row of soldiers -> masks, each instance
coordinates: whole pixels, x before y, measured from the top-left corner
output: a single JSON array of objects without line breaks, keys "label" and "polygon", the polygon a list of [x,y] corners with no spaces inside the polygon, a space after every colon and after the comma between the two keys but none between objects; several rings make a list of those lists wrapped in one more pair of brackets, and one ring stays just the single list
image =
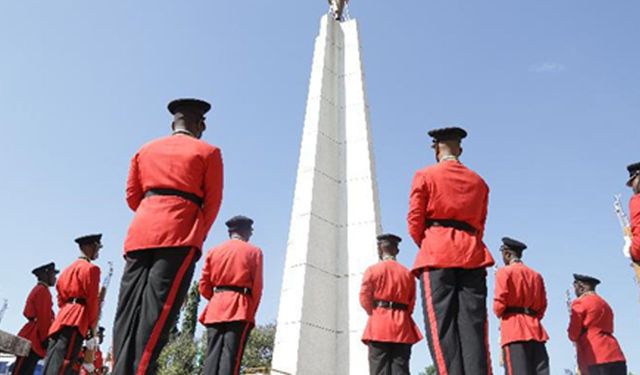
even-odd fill
[{"label": "row of soldiers", "polygon": [[[381,262],[366,271],[360,296],[361,304],[370,316],[363,340],[368,344],[371,374],[409,374],[410,346],[422,338],[411,317],[415,302],[414,276],[419,279],[428,346],[438,375],[486,375],[492,373],[490,360],[486,301],[487,297],[486,268],[494,265],[494,260],[483,241],[487,213],[489,188],[480,176],[460,162],[461,142],[468,135],[464,129],[453,127],[429,131],[437,163],[416,172],[412,183],[407,221],[410,234],[419,250],[411,271],[395,262],[400,237],[390,234],[380,236],[378,245]],[[543,277],[522,262],[522,255],[527,246],[520,241],[505,236],[500,250],[505,266],[496,271],[496,286],[493,309],[500,321],[502,355],[506,375],[549,375],[549,359],[545,346],[548,336],[541,323],[548,305]],[[578,366],[582,375],[626,375],[626,361],[619,344],[613,335],[613,311],[606,301],[595,292],[600,280],[590,276],[574,274],[575,299],[570,308],[569,338],[576,345]],[[627,166],[629,174],[627,184],[635,193],[630,202],[631,226],[627,229],[624,253],[629,254],[634,262],[640,262],[640,162]]]},{"label": "row of soldiers", "polygon": [[[489,188],[482,178],[460,162],[461,142],[467,134],[461,127],[430,130],[437,164],[416,172],[411,188],[408,229],[419,250],[411,272],[394,261],[400,238],[392,234],[379,237],[380,262],[365,271],[360,299],[363,307],[370,316],[363,340],[369,347],[372,374],[407,374],[411,345],[422,338],[410,315],[416,300],[415,277],[419,278],[429,350],[439,374],[474,375],[491,374],[488,345],[486,268],[495,263],[482,240],[487,213]],[[173,116],[172,135],[146,143],[132,158],[126,188],[126,201],[134,213],[124,244],[125,269],[122,276],[113,331],[113,375],[141,375],[157,373],[156,362],[186,296],[202,246],[221,206],[223,186],[223,163],[220,149],[199,140],[206,128],[205,115],[212,106],[199,99],[177,99],[167,106]],[[254,323],[262,291],[262,251],[248,241],[253,233],[253,220],[239,215],[227,221],[230,239],[208,251],[198,290],[209,302],[200,319],[209,333],[204,373],[217,375],[238,374],[245,343]],[[502,344],[509,374],[548,374],[548,362],[543,343],[547,340],[540,322],[547,304],[541,277],[522,263],[523,243],[506,238],[502,251],[507,266],[498,272],[495,311],[502,320]],[[44,375],[73,374],[72,364],[78,356],[83,338],[98,324],[100,269],[93,264],[102,246],[100,234],[78,238],[82,256],[62,273],[57,284],[59,312],[45,336],[37,339],[48,339]],[[577,343],[579,364],[584,374],[617,374],[626,364],[613,336],[613,315],[604,301],[595,294],[596,279],[577,275],[575,286],[579,297],[572,306],[570,338]],[[631,204],[633,241],[629,243],[634,260],[640,260],[640,200],[634,197]],[[640,191],[640,163],[630,168],[630,184],[636,193]]]},{"label": "row of soldiers", "polygon": [[[121,281],[112,338],[112,373],[116,375],[133,375],[156,374],[159,354],[169,339],[169,334],[187,294],[197,260],[201,257],[203,243],[218,214],[222,199],[223,185],[223,163],[220,149],[199,140],[206,128],[205,115],[211,108],[210,103],[195,99],[177,99],[168,104],[168,109],[173,116],[172,134],[145,144],[132,158],[126,186],[126,200],[134,215],[124,243],[125,267]],[[32,350],[28,357],[18,359],[13,374],[32,374],[37,361],[44,357],[44,375],[71,375],[83,370],[96,374],[92,361],[79,363],[83,346],[92,352],[98,343],[90,334],[96,330],[100,314],[100,268],[93,263],[98,257],[102,246],[102,234],[91,234],[76,239],[80,252],[80,257],[62,272],[56,283],[57,270],[53,264],[34,270],[39,280],[34,292],[39,296],[28,299],[24,314],[29,321],[20,334],[32,342]],[[204,372],[208,374],[238,374],[244,346],[253,327],[262,292],[262,250],[248,242],[253,233],[253,220],[244,216],[235,216],[227,221],[229,240],[208,251],[199,285],[200,294],[210,301],[199,320],[207,329],[208,341]],[[49,287],[56,284],[58,313],[54,318]]]}]

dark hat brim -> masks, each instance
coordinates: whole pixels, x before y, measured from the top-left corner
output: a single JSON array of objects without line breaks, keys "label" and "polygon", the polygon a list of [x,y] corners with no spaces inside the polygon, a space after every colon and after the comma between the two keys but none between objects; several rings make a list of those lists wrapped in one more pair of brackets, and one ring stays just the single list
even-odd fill
[{"label": "dark hat brim", "polygon": [[377,236],[377,241],[388,241],[393,242],[397,244],[401,242],[402,242],[402,238],[394,234],[388,233],[384,234],[382,234]]},{"label": "dark hat brim", "polygon": [[170,113],[174,115],[182,111],[192,111],[197,112],[202,115],[206,114],[211,108],[211,104],[203,100],[191,98],[183,98],[181,99],[177,99],[170,102],[167,107]]},{"label": "dark hat brim", "polygon": [[459,127],[448,127],[444,128],[435,129],[428,131],[428,135],[433,138],[433,142],[442,142],[446,141],[455,140],[459,141],[467,137],[468,134],[467,131]]},{"label": "dark hat brim", "polygon": [[599,285],[602,282],[598,279],[587,275],[577,274],[573,274],[574,280],[574,281],[581,282],[595,286]]},{"label": "dark hat brim", "polygon": [[96,242],[100,242],[102,237],[102,234],[98,233],[99,234],[92,234],[79,237],[74,240],[78,245],[82,245],[91,244]]},{"label": "dark hat brim", "polygon": [[228,230],[238,230],[251,228],[254,222],[251,218],[242,215],[238,215],[231,218],[225,222],[226,227],[227,225]]},{"label": "dark hat brim", "polygon": [[55,268],[55,264],[56,263],[53,262],[46,264],[36,268],[31,271],[32,273],[33,274],[37,276],[43,273],[52,271],[56,274],[60,272],[60,271]]},{"label": "dark hat brim", "polygon": [[522,242],[509,237],[504,237],[502,238],[503,246],[504,246],[512,250],[519,251],[521,252],[528,248],[526,244]]}]

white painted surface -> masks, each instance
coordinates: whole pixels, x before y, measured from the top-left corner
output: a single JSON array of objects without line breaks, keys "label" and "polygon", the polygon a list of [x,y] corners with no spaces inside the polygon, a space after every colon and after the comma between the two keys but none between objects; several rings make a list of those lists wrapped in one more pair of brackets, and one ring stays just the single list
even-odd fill
[{"label": "white painted surface", "polygon": [[376,236],[381,231],[369,119],[357,24],[355,20],[339,23],[324,15],[321,21],[320,32],[316,40],[292,213],[279,310],[272,374],[321,375],[368,374],[367,348],[360,340],[367,318],[359,303],[358,295],[362,276],[366,268],[377,261]]}]

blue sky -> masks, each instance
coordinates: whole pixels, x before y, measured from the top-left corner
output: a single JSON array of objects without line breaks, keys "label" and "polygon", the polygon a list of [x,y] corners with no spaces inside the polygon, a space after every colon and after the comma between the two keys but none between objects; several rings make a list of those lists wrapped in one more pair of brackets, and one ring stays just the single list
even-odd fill
[{"label": "blue sky", "polygon": [[[0,167],[5,181],[0,187],[4,268],[0,278],[0,295],[11,303],[0,329],[16,332],[24,322],[21,313],[23,302],[34,282],[30,269],[53,259],[63,268],[77,256],[73,237],[90,232],[103,231],[105,248],[98,263],[115,262],[116,271],[104,312],[104,323],[110,328],[122,267],[122,244],[131,215],[124,201],[124,187],[129,160],[142,143],[168,133],[170,118],[164,107],[170,99],[186,96],[202,97],[214,103],[204,139],[222,148],[226,167],[224,203],[206,246],[210,247],[224,238],[223,219],[240,212],[256,218],[255,242],[265,250],[265,294],[258,318],[260,322],[275,321],[313,48],[326,1],[227,2],[228,10],[207,1],[155,1],[92,3],[62,0],[54,2],[4,2],[0,7],[0,101],[2,129]],[[574,0],[506,1],[409,0],[395,3],[352,0],[351,15],[359,20],[370,107],[384,230],[407,236],[405,221],[409,187],[414,171],[433,161],[425,131],[453,122],[469,130],[463,161],[483,175],[492,189],[486,240],[495,256],[502,236],[518,237],[529,244],[525,261],[545,275],[551,307],[544,321],[551,337],[548,345],[554,374],[571,365],[574,350],[566,337],[567,313],[563,298],[573,272],[593,274],[604,281],[599,290],[616,311],[617,334],[632,370],[640,372],[640,296],[627,261],[621,256],[622,238],[612,207],[613,194],[622,192],[626,203],[625,164],[640,160],[637,143],[640,135],[640,29],[636,26],[640,5],[637,1],[589,2]],[[417,369],[431,362],[423,341],[413,348],[413,368]],[[494,366],[497,370],[497,320],[490,321]],[[416,249],[406,240],[400,260],[411,265]]]}]

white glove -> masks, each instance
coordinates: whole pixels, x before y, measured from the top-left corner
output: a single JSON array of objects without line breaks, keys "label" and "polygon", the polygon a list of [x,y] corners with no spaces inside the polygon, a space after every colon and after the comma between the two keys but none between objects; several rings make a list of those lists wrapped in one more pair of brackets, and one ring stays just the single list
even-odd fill
[{"label": "white glove", "polygon": [[87,372],[91,374],[92,373],[95,371],[95,366],[91,363],[83,363],[83,367]]},{"label": "white glove", "polygon": [[630,237],[628,236],[624,236],[624,241],[623,253],[626,258],[631,258],[631,253],[630,255],[632,241]]},{"label": "white glove", "polygon": [[93,350],[97,349],[98,345],[98,339],[94,337],[93,338],[86,340],[86,342],[85,346],[86,346],[88,350]]}]

